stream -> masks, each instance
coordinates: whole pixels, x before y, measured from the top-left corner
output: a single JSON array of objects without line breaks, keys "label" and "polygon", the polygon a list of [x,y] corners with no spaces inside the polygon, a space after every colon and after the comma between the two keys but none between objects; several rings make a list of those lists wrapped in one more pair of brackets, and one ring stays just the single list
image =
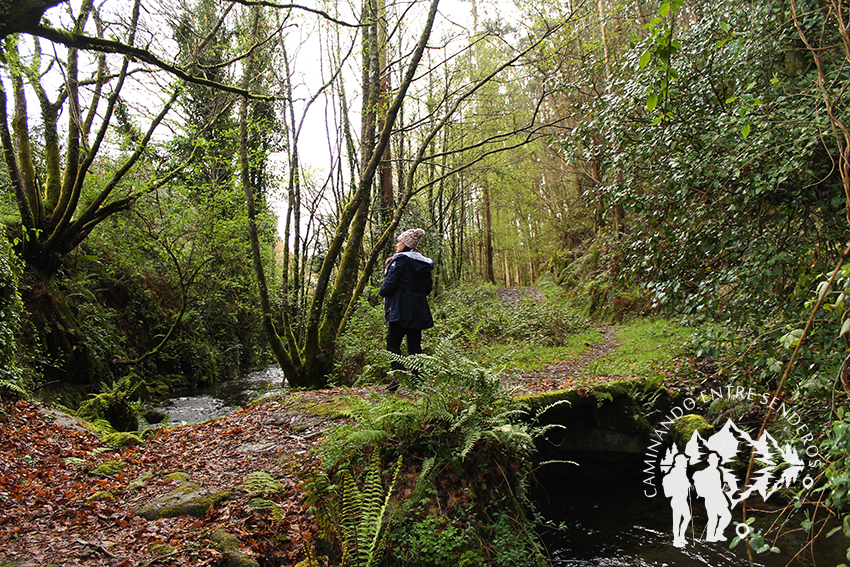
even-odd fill
[{"label": "stream", "polygon": [[[727,542],[709,543],[699,540],[706,520],[696,510],[685,549],[672,546],[671,510],[665,498],[646,499],[638,475],[628,463],[617,462],[600,466],[591,462],[581,466],[555,464],[542,467],[536,473],[537,484],[532,489],[531,496],[545,519],[553,524],[560,524],[560,529],[543,529],[541,535],[552,567],[749,567],[743,543],[730,551]],[[181,391],[155,408],[168,414],[167,425],[195,423],[219,417],[247,404],[264,394],[279,391],[283,384],[283,373],[276,365],[263,370],[255,371],[205,389]],[[825,541],[817,550],[817,561],[812,564],[810,557],[794,559],[792,565],[814,565],[833,566],[843,562],[848,540],[840,536]],[[763,567],[784,567],[803,543],[792,539],[778,543],[782,553],[755,556],[755,565]],[[731,540],[734,525],[730,525],[725,532]]]},{"label": "stream", "polygon": [[[538,485],[531,495],[544,517],[552,523],[561,524],[560,529],[545,530],[541,535],[549,555],[551,567],[750,567],[744,542],[729,550],[729,544],[734,534],[735,524],[730,524],[724,532],[729,541],[711,543],[703,541],[706,522],[704,511],[696,509],[687,532],[688,545],[682,549],[672,546],[672,516],[669,500],[662,497],[649,499],[644,496],[639,476],[629,473],[629,469],[613,467],[606,470],[591,465],[591,474],[582,475],[576,471],[582,466],[555,465],[544,473],[545,466],[537,472]],[[794,558],[790,565],[833,567],[845,561],[844,553],[850,543],[844,536],[838,535],[818,541],[815,563],[811,561],[811,555]],[[799,530],[777,542],[781,553],[753,554],[754,565],[764,567],[785,567],[804,543]],[[751,510],[748,515],[758,517],[754,525],[764,529],[771,525],[772,517],[758,514]],[[804,516],[800,510],[785,529],[798,528]],[[734,508],[733,521],[741,521],[740,508]]]},{"label": "stream", "polygon": [[276,364],[265,369],[249,372],[206,388],[181,390],[176,392],[174,396],[154,406],[156,410],[168,415],[167,420],[158,425],[174,426],[200,422],[224,416],[230,412],[246,405],[262,395],[274,393],[282,388],[284,378],[283,373]]}]

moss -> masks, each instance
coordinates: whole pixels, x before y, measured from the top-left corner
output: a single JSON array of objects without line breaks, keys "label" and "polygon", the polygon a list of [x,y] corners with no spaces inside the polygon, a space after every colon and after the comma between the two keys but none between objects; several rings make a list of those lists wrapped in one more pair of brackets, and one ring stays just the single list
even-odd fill
[{"label": "moss", "polygon": [[230,497],[232,493],[228,491],[221,491],[212,493],[195,484],[186,482],[172,491],[136,511],[138,515],[150,520],[188,515],[201,518],[222,501]]},{"label": "moss", "polygon": [[541,392],[533,394],[517,396],[516,399],[534,413],[552,404],[565,401],[571,404],[585,403],[595,400],[599,406],[606,400],[612,400],[618,397],[627,396],[638,399],[642,398],[648,391],[652,392],[657,389],[645,380],[637,379],[622,379],[599,384],[587,385],[578,385],[566,389]]},{"label": "moss", "polygon": [[169,555],[174,552],[175,548],[169,544],[163,543],[156,543],[158,544],[153,544],[149,547],[151,554],[157,557],[161,557]]},{"label": "moss", "polygon": [[125,463],[118,461],[104,461],[95,467],[92,471],[92,473],[106,476],[113,476],[121,472],[125,468]]},{"label": "moss", "polygon": [[151,408],[144,410],[142,415],[146,421],[150,424],[157,424],[167,420],[168,414]]},{"label": "moss", "polygon": [[101,441],[105,444],[115,448],[120,448],[128,446],[144,444],[143,443],[142,439],[137,435],[127,432],[117,432],[104,435]]},{"label": "moss", "polygon": [[107,420],[103,419],[94,419],[94,420],[86,422],[86,426],[94,433],[100,437],[109,434],[117,432],[112,425]]},{"label": "moss", "polygon": [[694,432],[698,432],[701,437],[705,438],[714,432],[714,427],[701,416],[691,414],[687,414],[675,420],[671,428],[669,433],[679,449],[682,450],[692,437]]},{"label": "moss", "polygon": [[209,539],[219,547],[223,551],[227,551],[239,549],[242,544],[238,538],[225,530],[219,529],[209,533]]},{"label": "moss", "polygon": [[144,472],[141,476],[129,484],[127,488],[130,491],[136,490],[142,487],[146,482],[149,479],[153,476],[153,472],[150,470]]},{"label": "moss", "polygon": [[324,417],[337,418],[349,416],[350,411],[350,407],[347,396],[338,396],[329,400],[316,403],[307,401],[295,405],[292,409],[300,410],[317,417]]},{"label": "moss", "polygon": [[115,500],[115,496],[112,492],[106,491],[97,491],[91,495],[88,499],[90,501],[111,502]]},{"label": "moss", "polygon": [[169,473],[163,476],[163,479],[167,481],[188,482],[189,478],[188,473],[181,471],[174,471],[176,472]]}]

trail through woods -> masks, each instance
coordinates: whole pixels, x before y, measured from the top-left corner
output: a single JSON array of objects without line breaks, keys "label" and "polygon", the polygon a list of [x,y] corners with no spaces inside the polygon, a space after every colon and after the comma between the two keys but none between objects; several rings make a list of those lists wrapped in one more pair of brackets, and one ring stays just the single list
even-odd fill
[{"label": "trail through woods", "polygon": [[[16,566],[145,567],[155,565],[221,565],[224,553],[213,541],[216,530],[225,530],[237,538],[241,554],[268,564],[293,565],[303,557],[304,542],[314,540],[319,529],[304,500],[299,472],[316,464],[310,452],[335,418],[310,416],[303,408],[344,395],[372,397],[385,396],[383,386],[288,392],[247,407],[216,420],[153,431],[144,443],[117,449],[103,444],[98,437],[68,417],[31,401],[0,405],[0,563],[17,561]],[[514,375],[506,381],[521,393],[566,388],[579,381],[600,382],[624,377],[586,377],[587,364],[617,349],[617,327],[603,326],[601,341],[588,347],[577,359],[562,361],[542,371]],[[184,516],[146,520],[136,513],[142,506],[179,487],[186,479],[208,492],[227,491],[230,495],[198,517]],[[279,519],[248,504],[252,496],[244,485],[250,474],[266,471],[284,487],[272,497]],[[499,291],[499,297],[510,305],[525,296],[543,300],[538,289]]]},{"label": "trail through woods", "polygon": [[[613,352],[621,343],[616,337],[619,327],[608,325],[595,325],[602,335],[602,340],[595,344],[585,344],[588,348],[577,358],[560,361],[540,371],[514,374],[505,378],[505,383],[518,389],[520,393],[528,393],[569,388],[580,380],[598,383],[627,378],[623,376],[602,376],[588,377],[585,371],[589,364]],[[540,302],[547,300],[545,296],[536,286],[528,288],[499,288],[496,295],[507,305],[514,306],[524,297]]]}]

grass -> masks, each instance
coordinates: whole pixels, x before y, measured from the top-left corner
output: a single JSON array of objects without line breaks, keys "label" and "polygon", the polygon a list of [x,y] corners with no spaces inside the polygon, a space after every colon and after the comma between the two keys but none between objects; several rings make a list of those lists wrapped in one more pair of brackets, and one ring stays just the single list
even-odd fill
[{"label": "grass", "polygon": [[622,342],[612,353],[596,361],[589,363],[586,370],[586,374],[601,376],[605,375],[636,376],[650,379],[668,376],[675,371],[677,358],[683,353],[687,341],[692,334],[692,330],[661,319],[649,320],[643,319],[632,321],[617,334],[617,339]]},{"label": "grass", "polygon": [[586,351],[602,341],[603,335],[596,329],[590,328],[577,334],[569,336],[565,344],[557,346],[542,346],[529,342],[491,343],[483,347],[480,355],[474,357],[478,363],[485,367],[494,368],[502,367],[519,372],[529,372],[540,371],[561,361],[577,359]]}]

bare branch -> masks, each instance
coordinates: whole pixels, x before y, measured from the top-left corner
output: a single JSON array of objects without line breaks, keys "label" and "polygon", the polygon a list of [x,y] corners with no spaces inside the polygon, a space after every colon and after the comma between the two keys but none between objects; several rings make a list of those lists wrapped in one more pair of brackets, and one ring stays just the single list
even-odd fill
[{"label": "bare branch", "polygon": [[153,65],[178,77],[190,83],[201,85],[256,100],[272,101],[274,96],[256,94],[234,86],[213,81],[194,75],[186,70],[164,61],[148,50],[142,48],[134,47],[118,41],[109,40],[66,31],[41,25],[29,30],[30,34],[74,48],[94,51],[127,55],[137,60]]}]

